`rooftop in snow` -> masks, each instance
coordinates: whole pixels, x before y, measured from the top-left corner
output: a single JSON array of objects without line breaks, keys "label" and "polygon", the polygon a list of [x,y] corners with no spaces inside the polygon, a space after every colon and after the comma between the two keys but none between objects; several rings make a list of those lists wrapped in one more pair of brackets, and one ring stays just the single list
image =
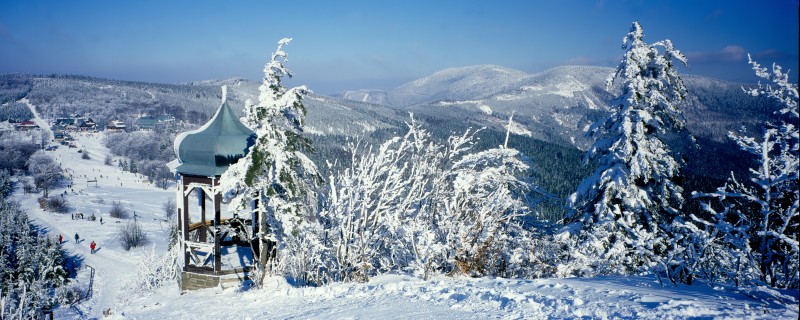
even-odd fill
[{"label": "rooftop in snow", "polygon": [[218,176],[225,172],[230,164],[234,163],[246,155],[250,148],[255,142],[256,134],[240,122],[223,97],[223,103],[212,118],[205,125],[198,129],[181,133],[174,142],[174,149],[177,156],[177,165],[171,163],[177,172],[184,175],[211,176]]}]

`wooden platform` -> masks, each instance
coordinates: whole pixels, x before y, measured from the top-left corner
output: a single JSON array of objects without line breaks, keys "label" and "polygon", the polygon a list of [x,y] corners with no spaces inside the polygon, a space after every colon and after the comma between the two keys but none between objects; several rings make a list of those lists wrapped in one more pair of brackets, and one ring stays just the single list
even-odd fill
[{"label": "wooden platform", "polygon": [[185,271],[181,272],[180,281],[180,287],[182,292],[220,287],[224,289],[229,288],[238,287],[247,284],[250,280],[248,271],[242,270],[235,271],[229,270],[234,272],[218,275],[217,275]]}]

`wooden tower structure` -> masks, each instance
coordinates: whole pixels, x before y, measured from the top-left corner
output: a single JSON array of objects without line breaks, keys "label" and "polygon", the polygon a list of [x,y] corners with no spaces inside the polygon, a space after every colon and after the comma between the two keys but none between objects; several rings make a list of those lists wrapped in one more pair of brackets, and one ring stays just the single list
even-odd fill
[{"label": "wooden tower structure", "polygon": [[[177,176],[176,202],[177,206],[177,221],[179,244],[183,250],[183,270],[180,283],[182,291],[219,286],[224,280],[224,276],[247,271],[245,266],[228,270],[223,269],[221,246],[226,237],[230,219],[221,219],[222,194],[219,188],[219,179],[229,166],[245,156],[255,141],[256,136],[254,132],[242,124],[227,104],[225,88],[223,88],[223,101],[216,113],[205,125],[198,129],[181,133],[173,143],[177,159],[170,164]],[[193,210],[199,210],[199,222],[196,213],[192,215],[190,211],[190,199],[193,193],[198,199],[198,204]]]}]

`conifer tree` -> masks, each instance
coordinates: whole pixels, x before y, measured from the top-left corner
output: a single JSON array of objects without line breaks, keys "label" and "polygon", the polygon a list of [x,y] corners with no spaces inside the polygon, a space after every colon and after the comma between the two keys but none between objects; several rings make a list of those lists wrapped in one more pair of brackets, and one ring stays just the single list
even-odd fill
[{"label": "conifer tree", "polygon": [[597,140],[586,154],[585,161],[593,161],[599,165],[594,174],[582,182],[577,191],[570,198],[570,204],[577,210],[565,220],[572,223],[573,230],[579,230],[584,250],[595,250],[587,255],[599,259],[594,269],[598,273],[625,273],[652,266],[654,254],[660,251],[662,233],[659,224],[670,221],[682,203],[681,188],[671,181],[679,173],[680,162],[674,158],[671,150],[663,140],[668,131],[681,129],[684,125],[681,112],[675,105],[685,98],[687,90],[674,65],[676,61],[686,64],[686,59],[668,39],[650,44],[643,41],[644,34],[640,23],[634,22],[623,41],[624,57],[616,71],[607,81],[608,88],[616,81],[622,81],[622,93],[612,103],[612,112],[609,118],[595,127],[591,133]]},{"label": "conifer tree", "polygon": [[[316,188],[319,177],[316,165],[302,152],[311,148],[310,140],[301,135],[306,111],[301,100],[310,91],[304,86],[288,89],[283,86],[282,78],[293,76],[284,65],[288,56],[281,48],[292,40],[286,37],[279,41],[277,49],[264,67],[265,77],[259,89],[258,103],[246,102],[243,122],[256,133],[257,138],[247,155],[231,166],[222,176],[220,182],[226,197],[232,199],[232,204],[243,210],[255,203],[260,228],[258,236],[260,244],[258,262],[261,271],[267,271],[268,248],[277,242],[277,254],[283,257],[291,253],[282,251],[302,240],[296,237],[306,220],[316,220],[309,217],[315,214]],[[272,260],[272,272],[280,272],[281,257]]]},{"label": "conifer tree", "polygon": [[56,288],[63,285],[68,275],[68,271],[64,267],[66,258],[60,244],[56,240],[37,233],[32,226],[27,214],[17,206],[8,202],[0,195],[0,318],[19,319],[34,319],[38,310],[44,307],[53,307],[56,303],[56,297],[52,294]]}]

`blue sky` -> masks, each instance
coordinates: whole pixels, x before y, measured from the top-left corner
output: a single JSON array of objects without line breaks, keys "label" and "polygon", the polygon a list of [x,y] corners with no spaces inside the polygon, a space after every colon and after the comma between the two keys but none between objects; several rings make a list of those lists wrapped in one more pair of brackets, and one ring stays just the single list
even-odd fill
[{"label": "blue sky", "polygon": [[53,1],[32,1],[0,1],[0,73],[69,73],[127,80],[175,83],[187,81],[239,77],[260,80],[264,63],[281,37],[295,38],[285,49],[290,56],[288,66],[296,75],[289,85],[304,84],[320,94],[367,88],[387,89],[446,68],[483,64],[494,64],[533,73],[561,65],[574,64],[616,66],[622,53],[621,41],[633,20],[641,21],[648,43],[669,38],[688,56],[690,67],[682,72],[748,82],[756,80],[745,59],[748,52],[765,66],[775,62],[792,70],[792,79],[797,82],[798,50],[798,0],[704,1],[577,1],[484,1],[389,1]]}]

